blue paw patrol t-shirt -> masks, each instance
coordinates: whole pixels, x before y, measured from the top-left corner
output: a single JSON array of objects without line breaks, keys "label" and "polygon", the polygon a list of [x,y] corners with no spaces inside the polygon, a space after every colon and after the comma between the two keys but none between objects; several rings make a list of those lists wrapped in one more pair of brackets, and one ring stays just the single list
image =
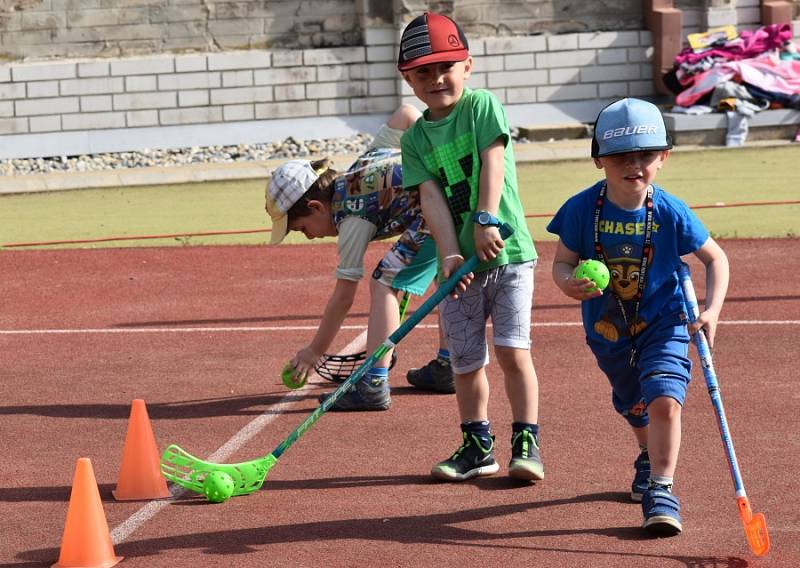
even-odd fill
[{"label": "blue paw patrol t-shirt", "polygon": [[[629,324],[633,324],[640,267],[645,235],[646,207],[632,211],[619,208],[606,197],[599,221],[599,236],[611,277],[611,281],[603,296],[582,302],[582,316],[587,337],[594,345],[606,343],[610,349],[630,339],[620,305],[612,295],[612,290],[620,299]],[[657,317],[683,311],[683,300],[677,273],[682,257],[699,249],[709,237],[708,231],[684,202],[653,184],[653,216],[651,256],[648,262],[646,285],[639,309],[639,318],[634,333],[639,334]],[[605,181],[601,181],[571,198],[562,206],[548,225],[546,230],[558,235],[564,245],[584,259],[594,258],[594,215],[600,190]]]}]

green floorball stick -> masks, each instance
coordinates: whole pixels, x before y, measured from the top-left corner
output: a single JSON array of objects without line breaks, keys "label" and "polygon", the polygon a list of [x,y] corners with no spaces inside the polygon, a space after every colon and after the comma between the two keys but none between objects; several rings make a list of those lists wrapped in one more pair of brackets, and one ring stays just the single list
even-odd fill
[{"label": "green floorball stick", "polygon": [[[176,445],[170,445],[164,452],[161,459],[161,473],[166,479],[194,492],[204,494],[204,479],[214,472],[224,472],[231,477],[235,486],[231,496],[247,495],[261,489],[268,473],[285,451],[290,447],[328,411],[346,392],[350,390],[385,353],[394,347],[449,294],[453,291],[462,277],[476,269],[479,264],[477,256],[473,255],[446,281],[394,332],[375,350],[357,370],[330,395],[293,431],[268,455],[258,459],[234,464],[221,464],[208,462],[195,457]],[[505,241],[513,232],[512,226],[504,223],[499,228],[501,236]]]}]

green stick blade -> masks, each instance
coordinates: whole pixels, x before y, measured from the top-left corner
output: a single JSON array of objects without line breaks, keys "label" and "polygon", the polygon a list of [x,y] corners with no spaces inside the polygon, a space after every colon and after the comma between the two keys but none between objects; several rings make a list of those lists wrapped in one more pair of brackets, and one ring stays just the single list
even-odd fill
[{"label": "green stick blade", "polygon": [[234,464],[220,464],[204,461],[190,454],[176,445],[170,445],[162,455],[160,466],[162,475],[168,480],[180,486],[197,493],[203,494],[203,482],[208,474],[214,471],[222,471],[231,476],[235,485],[233,496],[250,494],[260,489],[269,471],[278,460],[271,455],[251,461]]}]

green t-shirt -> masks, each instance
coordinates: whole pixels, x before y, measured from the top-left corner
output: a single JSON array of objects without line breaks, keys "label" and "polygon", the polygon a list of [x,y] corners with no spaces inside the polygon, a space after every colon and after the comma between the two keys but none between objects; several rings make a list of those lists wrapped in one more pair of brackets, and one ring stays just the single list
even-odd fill
[{"label": "green t-shirt", "polygon": [[474,228],[473,216],[478,204],[480,173],[480,152],[501,137],[505,145],[504,158],[504,185],[497,214],[498,218],[514,227],[514,233],[505,243],[505,247],[495,259],[479,266],[478,271],[484,271],[501,265],[531,261],[538,257],[527,226],[518,192],[515,163],[507,117],[499,100],[490,91],[465,88],[462,97],[448,116],[436,121],[427,121],[428,110],[401,138],[404,189],[412,189],[429,180],[435,181],[444,191],[455,226],[461,253],[467,259],[475,253],[473,232]]}]

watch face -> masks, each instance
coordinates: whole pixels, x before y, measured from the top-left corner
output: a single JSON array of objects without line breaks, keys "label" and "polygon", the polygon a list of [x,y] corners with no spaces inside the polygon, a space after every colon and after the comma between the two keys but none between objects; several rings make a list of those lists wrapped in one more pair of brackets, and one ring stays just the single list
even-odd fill
[{"label": "watch face", "polygon": [[490,217],[488,213],[481,213],[479,217],[478,222],[483,225],[488,224],[490,221]]}]

